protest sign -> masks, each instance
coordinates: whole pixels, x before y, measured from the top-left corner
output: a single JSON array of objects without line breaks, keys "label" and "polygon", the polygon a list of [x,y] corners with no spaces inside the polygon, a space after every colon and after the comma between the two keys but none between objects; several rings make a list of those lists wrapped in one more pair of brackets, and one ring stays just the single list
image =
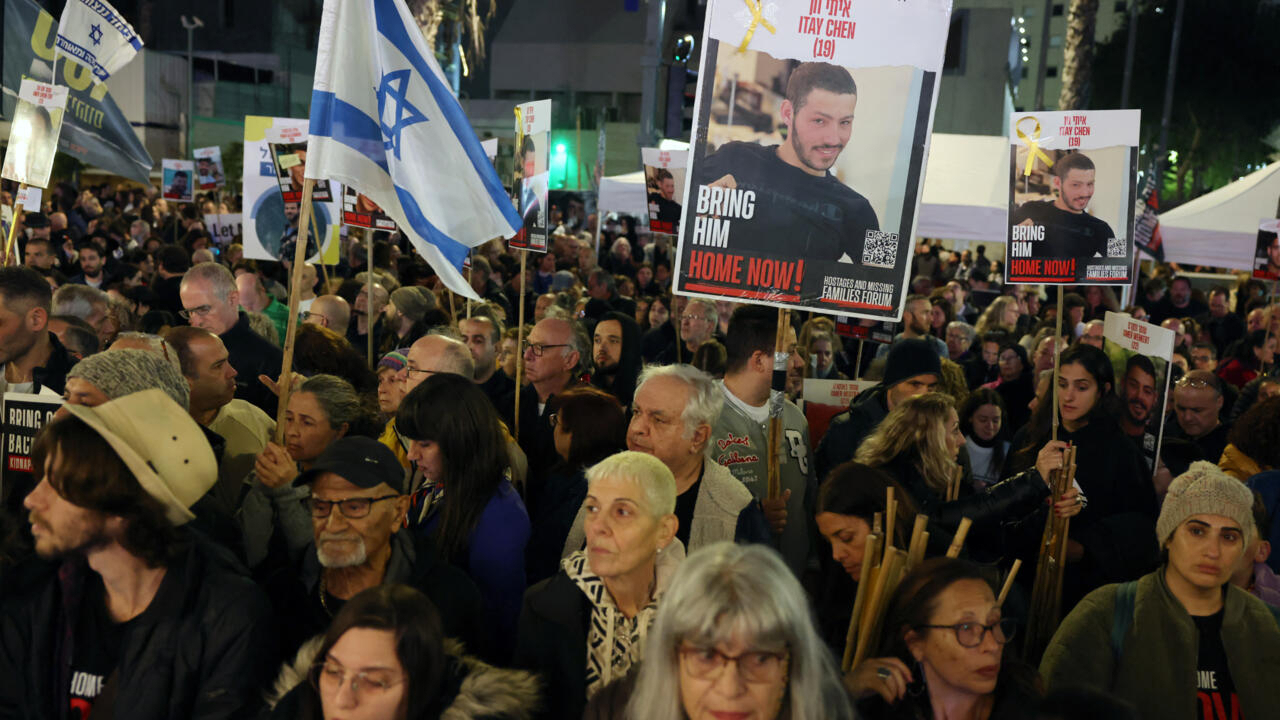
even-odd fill
[{"label": "protest sign", "polygon": [[225,179],[220,147],[213,146],[195,149],[193,153],[195,160],[198,188],[203,191],[217,189],[225,186]]},{"label": "protest sign", "polygon": [[1280,219],[1271,218],[1260,220],[1253,262],[1253,278],[1272,280],[1280,280]]},{"label": "protest sign", "polygon": [[677,235],[682,208],[688,151],[682,150],[664,150],[657,148],[642,148],[642,158],[644,167],[649,214],[650,232]]},{"label": "protest sign", "polygon": [[812,403],[844,407],[848,407],[851,400],[861,392],[876,385],[878,381],[870,380],[848,380],[804,378],[802,396],[806,403]]},{"label": "protest sign", "polygon": [[232,214],[207,214],[203,215],[206,228],[216,243],[221,247],[225,247],[235,241],[236,236],[242,235],[242,216],[239,212]]},{"label": "protest sign", "polygon": [[[286,203],[281,191],[280,180],[269,144],[268,132],[273,142],[277,137],[306,138],[309,123],[307,119],[278,118],[261,116],[245,116],[245,123],[242,188],[243,200],[243,219],[242,242],[246,259],[279,261],[281,246],[296,234],[300,206],[295,202]],[[332,240],[334,234],[329,230],[340,211],[336,202],[314,202],[313,215],[320,237]],[[321,255],[315,252],[308,260],[317,262]]]},{"label": "protest sign", "polygon": [[885,319],[900,318],[907,276],[951,6],[950,0],[908,0],[886,3],[815,0],[782,4],[716,0],[708,4],[694,127],[676,267],[675,289],[682,294],[750,300],[772,305]]},{"label": "protest sign", "polygon": [[1140,111],[1133,110],[1014,113],[1010,121],[1010,216],[1006,250],[1005,273],[1008,283],[1130,284],[1133,259],[1133,232],[1137,193],[1136,180]]},{"label": "protest sign", "polygon": [[16,110],[12,120],[8,145],[0,175],[7,179],[43,188],[47,186],[58,144],[58,140],[68,96],[68,88],[39,82],[30,78],[24,78],[21,83]]},{"label": "protest sign", "polygon": [[517,152],[516,172],[519,176],[516,190],[518,199],[517,206],[523,221],[523,229],[508,242],[510,247],[546,253],[548,246],[548,199],[550,175],[549,168],[549,149],[551,122],[551,100],[542,100],[519,105],[516,109],[516,130],[520,143]]},{"label": "protest sign", "polygon": [[41,206],[42,198],[42,188],[35,186],[30,186],[18,190],[15,200],[30,212],[37,212]]},{"label": "protest sign", "polygon": [[1134,439],[1141,433],[1143,454],[1149,468],[1154,474],[1166,417],[1165,400],[1168,396],[1169,372],[1176,333],[1172,330],[1134,319],[1128,314],[1108,311],[1104,320],[1104,350],[1112,362],[1117,380],[1115,391],[1121,402],[1121,411],[1118,418],[1122,431]]},{"label": "protest sign", "polygon": [[187,160],[164,158],[162,162],[162,195],[165,199],[180,202],[194,202],[194,184],[193,180],[195,171],[194,162]]},{"label": "protest sign", "polygon": [[[307,150],[307,136],[305,132],[298,132],[296,128],[286,125],[270,129],[266,135],[279,187],[285,203],[300,203],[304,184]],[[317,179],[312,192],[312,201],[317,202],[331,202],[333,198],[328,179]]]},{"label": "protest sign", "polygon": [[7,498],[13,493],[28,493],[34,486],[30,453],[34,438],[64,402],[60,397],[53,395],[7,392],[3,397],[4,464],[0,476],[3,480],[3,497]]},{"label": "protest sign", "polygon": [[896,324],[885,321],[878,321],[855,317],[850,315],[840,315],[835,318],[836,333],[843,337],[884,344],[888,344],[892,342],[896,332]]},{"label": "protest sign", "polygon": [[59,25],[53,16],[31,0],[4,0],[3,83],[6,91],[3,96],[3,117],[13,118],[17,92],[24,76],[66,87],[69,91],[64,124],[58,138],[58,151],[75,158],[83,163],[110,171],[144,184],[151,184],[150,175],[154,163],[139,137],[108,91],[108,84],[96,82],[92,71],[72,61],[64,54],[55,54],[55,38]]},{"label": "protest sign", "polygon": [[497,138],[491,138],[481,141],[481,145],[484,150],[486,156],[492,163],[497,156],[499,142]]},{"label": "protest sign", "polygon": [[394,231],[396,227],[395,222],[379,206],[366,196],[357,192],[352,186],[344,186],[342,196],[342,224],[349,226],[388,231]]}]

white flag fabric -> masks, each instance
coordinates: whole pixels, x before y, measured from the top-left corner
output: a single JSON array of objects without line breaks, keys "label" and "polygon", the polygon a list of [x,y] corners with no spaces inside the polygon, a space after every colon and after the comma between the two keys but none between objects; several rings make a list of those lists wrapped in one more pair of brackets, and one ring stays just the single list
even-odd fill
[{"label": "white flag fabric", "polygon": [[459,272],[470,248],[497,237],[512,237],[521,227],[520,218],[412,17],[402,0],[325,0],[321,24],[311,106],[306,178],[333,180],[353,187],[380,206],[394,221],[451,290],[474,299],[478,298]]},{"label": "white flag fabric", "polygon": [[58,25],[56,39],[56,51],[68,59],[89,69],[99,83],[106,81],[110,75],[128,63],[142,49],[143,44],[130,24],[108,3],[102,0],[67,0]]}]

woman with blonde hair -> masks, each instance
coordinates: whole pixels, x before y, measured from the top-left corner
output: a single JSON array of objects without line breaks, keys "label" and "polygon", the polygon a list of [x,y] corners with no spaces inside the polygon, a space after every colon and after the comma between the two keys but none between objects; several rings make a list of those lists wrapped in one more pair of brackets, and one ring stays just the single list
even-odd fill
[{"label": "woman with blonde hair", "polygon": [[[990,547],[996,556],[1000,555],[999,529],[1002,521],[1010,521],[1033,514],[1049,494],[1049,489],[1042,477],[1048,477],[1049,468],[1021,473],[978,492],[973,492],[971,482],[960,482],[959,498],[947,501],[947,487],[962,473],[956,457],[966,441],[960,430],[959,416],[949,396],[933,392],[909,399],[896,406],[859,448],[856,461],[882,470],[892,477],[899,490],[897,499],[905,505],[911,514],[922,513],[930,517],[931,542],[940,531],[953,532],[962,518],[967,517],[973,522],[970,547]],[[1068,517],[1078,513],[1082,507],[1077,498],[1077,491],[1071,489],[1055,507],[1061,516]]]},{"label": "woman with blonde hair", "polygon": [[1016,339],[1018,322],[1020,315],[1018,310],[1016,298],[1006,295],[995,298],[979,318],[975,327],[977,335],[981,337],[990,332],[1001,330],[1006,332]]}]

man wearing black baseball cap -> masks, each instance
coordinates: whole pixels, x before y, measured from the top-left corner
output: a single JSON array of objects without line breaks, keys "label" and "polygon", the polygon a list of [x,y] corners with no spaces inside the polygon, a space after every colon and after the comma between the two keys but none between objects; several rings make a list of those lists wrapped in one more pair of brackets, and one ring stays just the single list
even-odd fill
[{"label": "man wearing black baseball cap", "polygon": [[305,501],[312,515],[314,540],[291,565],[269,572],[265,584],[282,623],[281,634],[286,657],[297,650],[306,640],[323,632],[346,601],[364,589],[386,583],[404,583],[425,592],[439,610],[446,635],[462,640],[468,647],[483,651],[488,645],[481,628],[480,593],[466,574],[440,560],[427,541],[415,541],[412,532],[402,532],[409,505],[406,473],[393,452],[373,438],[349,436],[334,442],[299,479],[300,484],[310,485],[311,495]]},{"label": "man wearing black baseball cap", "polygon": [[815,468],[820,482],[833,467],[853,458],[860,444],[893,409],[903,400],[932,391],[942,378],[940,358],[932,342],[921,339],[903,339],[894,344],[889,352],[882,381],[877,385],[854,397],[848,410],[835,416],[815,452]]}]

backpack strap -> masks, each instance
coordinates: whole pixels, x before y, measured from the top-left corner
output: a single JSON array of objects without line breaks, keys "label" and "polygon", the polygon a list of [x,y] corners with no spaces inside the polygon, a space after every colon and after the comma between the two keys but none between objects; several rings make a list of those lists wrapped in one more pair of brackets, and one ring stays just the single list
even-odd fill
[{"label": "backpack strap", "polygon": [[1117,666],[1123,654],[1125,638],[1133,620],[1134,613],[1137,581],[1129,581],[1118,585],[1115,601],[1111,634],[1111,645],[1113,653],[1113,658]]}]

